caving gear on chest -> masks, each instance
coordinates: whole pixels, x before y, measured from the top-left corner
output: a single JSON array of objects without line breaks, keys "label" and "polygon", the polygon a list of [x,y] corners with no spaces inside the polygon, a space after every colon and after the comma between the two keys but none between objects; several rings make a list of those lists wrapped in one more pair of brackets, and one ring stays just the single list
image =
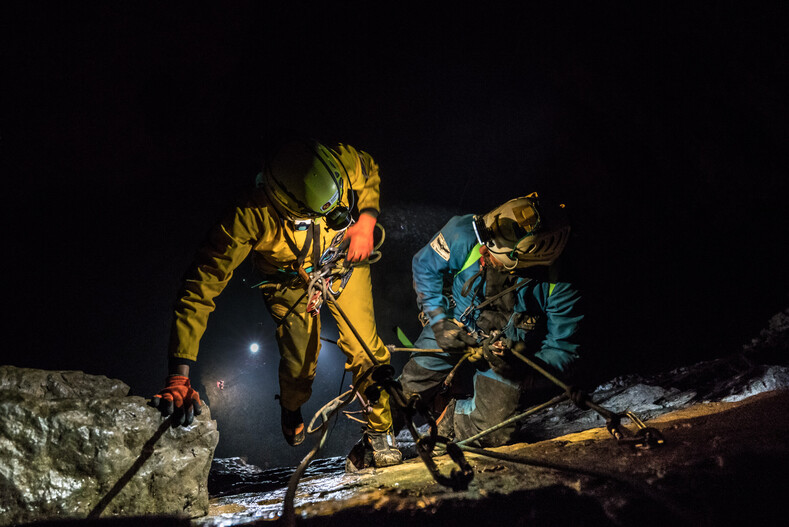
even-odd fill
[{"label": "caving gear on chest", "polygon": [[353,265],[345,261],[346,251],[349,243],[344,238],[344,232],[340,232],[335,236],[330,245],[317,260],[317,268],[308,283],[308,291],[309,299],[307,307],[307,312],[314,316],[317,316],[324,301],[326,292],[336,299],[339,297],[350,279],[353,269]]},{"label": "caving gear on chest", "polygon": [[479,271],[467,280],[463,287],[462,293],[465,297],[471,295],[471,302],[459,319],[462,323],[467,324],[473,320],[478,329],[487,334],[496,331],[503,331],[508,327],[515,325],[526,332],[535,329],[540,316],[538,313],[514,313],[518,291],[524,287],[533,285],[533,280],[508,273],[501,272],[489,266],[481,266]]}]

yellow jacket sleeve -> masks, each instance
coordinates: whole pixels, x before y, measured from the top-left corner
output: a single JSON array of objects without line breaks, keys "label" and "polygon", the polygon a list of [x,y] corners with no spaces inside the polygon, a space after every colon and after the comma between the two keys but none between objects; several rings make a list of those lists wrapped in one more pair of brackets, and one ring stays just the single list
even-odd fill
[{"label": "yellow jacket sleeve", "polygon": [[380,181],[379,168],[372,157],[364,151],[358,151],[350,145],[340,144],[337,149],[341,162],[346,169],[350,178],[351,188],[358,193],[358,208],[360,212],[365,211],[376,216],[380,210]]},{"label": "yellow jacket sleeve", "polygon": [[234,271],[248,255],[264,230],[272,226],[268,225],[275,220],[268,214],[268,208],[257,203],[252,198],[245,203],[237,207],[220,223],[211,232],[207,241],[197,254],[194,262],[185,278],[182,290],[176,302],[169,349],[170,358],[196,360],[200,341],[205,331],[209,315],[215,308],[215,299],[224,289],[232,277]]}]

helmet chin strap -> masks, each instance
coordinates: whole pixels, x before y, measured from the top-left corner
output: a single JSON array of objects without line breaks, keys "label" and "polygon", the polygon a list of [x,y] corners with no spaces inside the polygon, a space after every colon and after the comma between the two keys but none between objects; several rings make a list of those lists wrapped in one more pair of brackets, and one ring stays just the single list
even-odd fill
[{"label": "helmet chin strap", "polygon": [[[499,263],[505,270],[510,271],[516,269],[519,262],[519,260],[516,255],[514,264],[510,266],[503,262],[494,255],[499,254],[503,253],[498,253],[491,251],[486,245],[487,253],[489,257]],[[484,257],[483,260],[484,262]]]}]

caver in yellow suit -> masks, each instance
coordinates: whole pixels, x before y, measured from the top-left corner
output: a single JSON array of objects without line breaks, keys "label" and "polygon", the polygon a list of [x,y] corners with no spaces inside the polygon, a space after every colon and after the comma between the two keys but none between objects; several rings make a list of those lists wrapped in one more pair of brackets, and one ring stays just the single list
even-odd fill
[{"label": "caver in yellow suit", "polygon": [[[292,446],[304,441],[304,426],[300,408],[310,397],[320,349],[320,317],[308,311],[307,283],[325,250],[340,239],[349,242],[346,259],[353,264],[350,275],[336,302],[377,360],[383,364],[389,363],[389,352],[376,332],[368,257],[373,249],[373,233],[379,209],[379,169],[371,156],[346,144],[330,149],[316,141],[285,142],[265,163],[254,188],[212,231],[207,244],[200,249],[176,304],[169,352],[170,370],[166,388],[152,399],[152,404],[188,424],[200,410],[199,395],[190,387],[188,373],[197,356],[199,343],[218,296],[229,282],[235,269],[251,254],[256,268],[263,278],[260,286],[268,310],[277,325],[276,336],[280,354],[279,377],[283,435]],[[373,453],[371,464],[384,467],[402,460],[391,433],[392,419],[387,395],[384,391],[367,415],[368,424],[361,442]],[[355,383],[372,364],[361,343],[333,303],[327,305],[337,323],[339,333],[338,346],[347,357],[346,369],[352,372]],[[368,383],[357,386],[362,394]],[[352,209],[360,212],[353,220]]]}]

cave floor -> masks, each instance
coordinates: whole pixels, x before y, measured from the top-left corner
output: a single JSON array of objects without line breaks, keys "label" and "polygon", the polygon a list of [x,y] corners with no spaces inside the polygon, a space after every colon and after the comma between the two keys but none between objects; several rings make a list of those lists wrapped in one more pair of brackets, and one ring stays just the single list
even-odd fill
[{"label": "cave floor", "polygon": [[[781,390],[760,394],[734,403],[703,403],[661,416],[645,423],[661,432],[666,442],[648,450],[621,445],[602,427],[531,444],[514,444],[490,450],[517,457],[520,463],[469,453],[465,456],[474,469],[474,478],[466,490],[455,491],[436,482],[420,459],[412,459],[393,467],[365,470],[358,473],[302,478],[294,501],[296,518],[280,517],[285,489],[264,493],[252,493],[213,498],[208,516],[191,521],[195,527],[276,524],[364,526],[403,525],[404,520],[435,524],[485,525],[498,520],[515,525],[553,524],[568,525],[673,525],[770,524],[785,523],[783,503],[789,492],[786,475],[789,464],[789,391]],[[435,459],[442,474],[448,475],[455,464],[445,455]],[[627,420],[624,427],[634,429]]]}]

